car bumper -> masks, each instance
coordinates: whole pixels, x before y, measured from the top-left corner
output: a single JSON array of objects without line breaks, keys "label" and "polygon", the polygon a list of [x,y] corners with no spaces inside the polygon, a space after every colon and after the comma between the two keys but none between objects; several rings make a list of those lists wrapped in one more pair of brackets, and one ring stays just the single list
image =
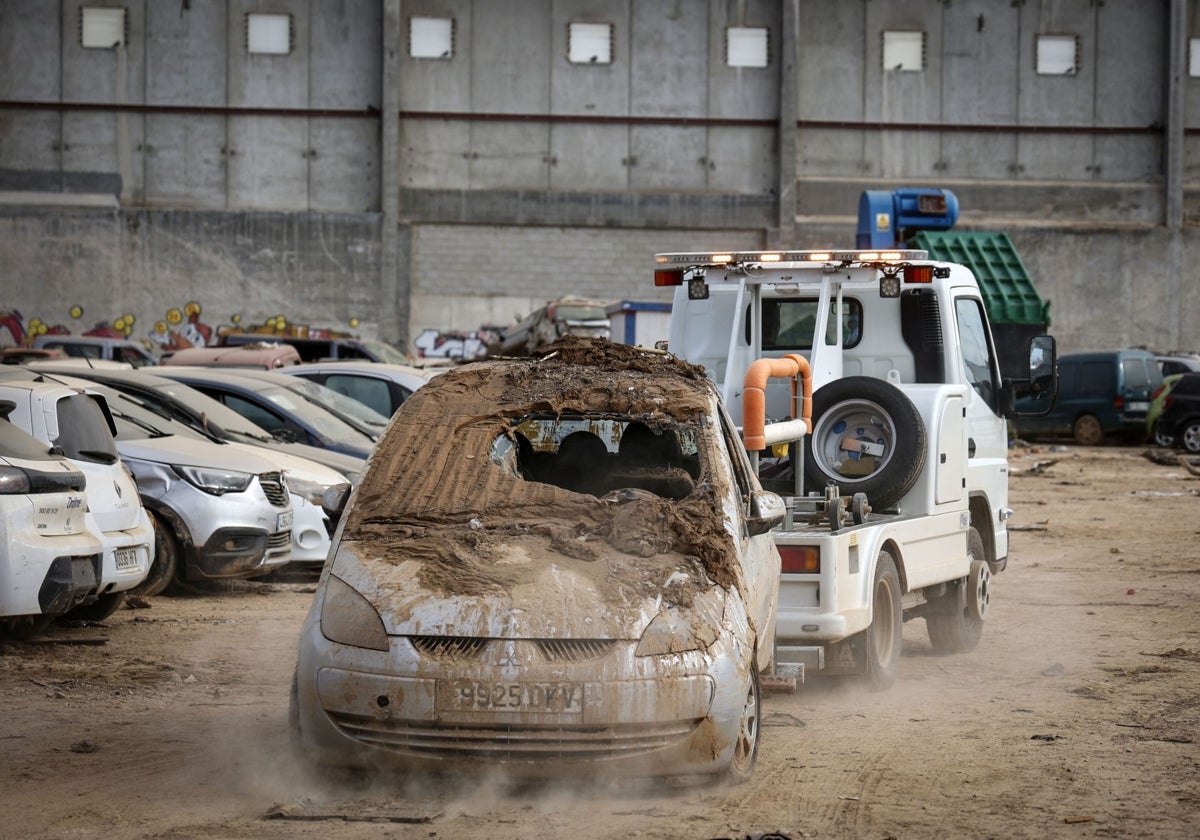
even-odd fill
[{"label": "car bumper", "polygon": [[[708,651],[653,657],[634,657],[632,642],[616,642],[611,655],[592,662],[506,668],[467,662],[432,665],[403,637],[390,637],[390,651],[370,651],[329,642],[311,617],[302,630],[297,670],[297,718],[301,746],[320,764],[371,769],[471,772],[495,769],[517,778],[608,775],[661,777],[710,776],[722,772],[730,762],[737,739],[750,656],[731,654],[725,635]],[[498,692],[522,685],[527,697],[543,697],[549,692],[578,692],[575,707],[504,709],[463,702],[462,691],[479,687]]]},{"label": "car bumper", "polygon": [[100,537],[104,547],[98,594],[110,594],[129,590],[141,583],[146,577],[154,556],[154,531],[148,516],[143,512],[136,527],[118,531],[93,531]]}]

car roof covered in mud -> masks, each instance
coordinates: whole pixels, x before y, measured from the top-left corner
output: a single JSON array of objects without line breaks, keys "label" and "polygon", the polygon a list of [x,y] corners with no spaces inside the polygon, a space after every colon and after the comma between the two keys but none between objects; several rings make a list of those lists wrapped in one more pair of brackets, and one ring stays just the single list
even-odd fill
[{"label": "car roof covered in mud", "polygon": [[[504,573],[487,565],[488,541],[536,532],[558,553],[585,561],[613,548],[632,557],[689,557],[699,560],[711,581],[728,586],[736,582],[736,550],[725,521],[732,477],[725,466],[714,470],[711,463],[720,431],[713,413],[720,400],[703,369],[662,353],[597,339],[566,336],[532,359],[494,359],[457,368],[425,384],[399,409],[380,441],[346,518],[342,540],[372,543],[375,556],[393,547],[408,560],[416,559],[445,569],[444,589],[459,591],[503,584]],[[557,418],[603,416],[642,424],[657,432],[675,429],[709,441],[696,452],[695,480],[679,498],[643,492],[596,496],[525,477],[517,466],[517,427],[529,417]],[[498,458],[496,443],[513,441]]]}]

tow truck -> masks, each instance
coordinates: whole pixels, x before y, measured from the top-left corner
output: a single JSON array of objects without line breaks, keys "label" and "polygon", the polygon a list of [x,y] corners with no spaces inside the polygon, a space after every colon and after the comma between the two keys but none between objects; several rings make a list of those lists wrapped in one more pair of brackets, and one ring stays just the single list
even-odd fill
[{"label": "tow truck", "polygon": [[977,278],[963,265],[930,260],[925,251],[862,249],[657,254],[654,284],[675,287],[669,348],[675,355],[707,368],[733,417],[741,416],[743,441],[763,486],[784,495],[787,514],[774,536],[783,561],[776,637],[776,675],[802,683],[807,670],[860,675],[875,689],[892,685],[900,665],[903,620],[924,617],[935,652],[970,652],[979,642],[993,594],[993,576],[1004,570],[1009,560],[1007,424],[1021,395],[1027,412],[1048,411],[1056,391],[1054,339],[1044,335],[1029,339],[1026,377],[1003,379]]}]

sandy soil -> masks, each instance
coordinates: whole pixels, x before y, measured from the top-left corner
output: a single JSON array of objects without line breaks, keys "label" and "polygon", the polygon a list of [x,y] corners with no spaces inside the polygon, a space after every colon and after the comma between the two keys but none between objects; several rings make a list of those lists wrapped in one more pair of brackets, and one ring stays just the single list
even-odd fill
[{"label": "sandy soil", "polygon": [[419,786],[394,779],[330,781],[307,778],[287,756],[286,706],[296,635],[312,591],[304,585],[245,584],[224,593],[186,599],[153,597],[146,608],[121,610],[102,626],[58,628],[39,642],[9,645],[0,651],[0,685],[5,707],[0,720],[0,836],[66,838],[466,838],[555,837],[734,838],[776,831],[790,837],[1194,838],[1200,819],[1200,499],[1200,480],[1179,467],[1154,464],[1133,448],[1040,448],[1016,452],[1012,492],[1016,529],[1009,569],[998,578],[992,614],[979,649],[970,655],[933,657],[920,619],[906,625],[902,672],[894,689],[874,695],[839,682],[812,680],[796,694],[767,696],[763,742],[756,774],[744,787],[671,790],[506,789],[497,784]]}]

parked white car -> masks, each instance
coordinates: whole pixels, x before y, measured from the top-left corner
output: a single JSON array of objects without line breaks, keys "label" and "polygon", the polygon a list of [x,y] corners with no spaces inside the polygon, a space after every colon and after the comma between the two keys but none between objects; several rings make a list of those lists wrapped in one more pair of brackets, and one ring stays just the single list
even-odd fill
[{"label": "parked white car", "polygon": [[320,764],[373,768],[501,770],[515,776],[624,775],[749,778],[759,744],[760,674],[771,669],[780,562],[770,531],[785,515],[779,496],[762,491],[715,389],[698,368],[624,345],[577,340],[556,344],[553,358],[485,362],[458,368],[421,387],[393,417],[343,515],[301,638],[289,720],[304,754]]},{"label": "parked white car", "polygon": [[83,513],[87,505],[84,474],[65,457],[51,452],[49,447],[6,420],[0,418],[0,637],[28,638],[96,592],[104,547],[99,538],[87,529]]},{"label": "parked white car", "polygon": [[103,560],[97,575],[97,590],[69,612],[72,618],[98,621],[108,617],[123,603],[126,592],[144,582],[154,556],[154,530],[129,469],[122,463],[113,436],[115,431],[105,398],[98,393],[39,378],[25,379],[0,374],[0,404],[5,405],[8,420],[48,446],[70,458],[87,479],[86,525],[104,543]]}]

